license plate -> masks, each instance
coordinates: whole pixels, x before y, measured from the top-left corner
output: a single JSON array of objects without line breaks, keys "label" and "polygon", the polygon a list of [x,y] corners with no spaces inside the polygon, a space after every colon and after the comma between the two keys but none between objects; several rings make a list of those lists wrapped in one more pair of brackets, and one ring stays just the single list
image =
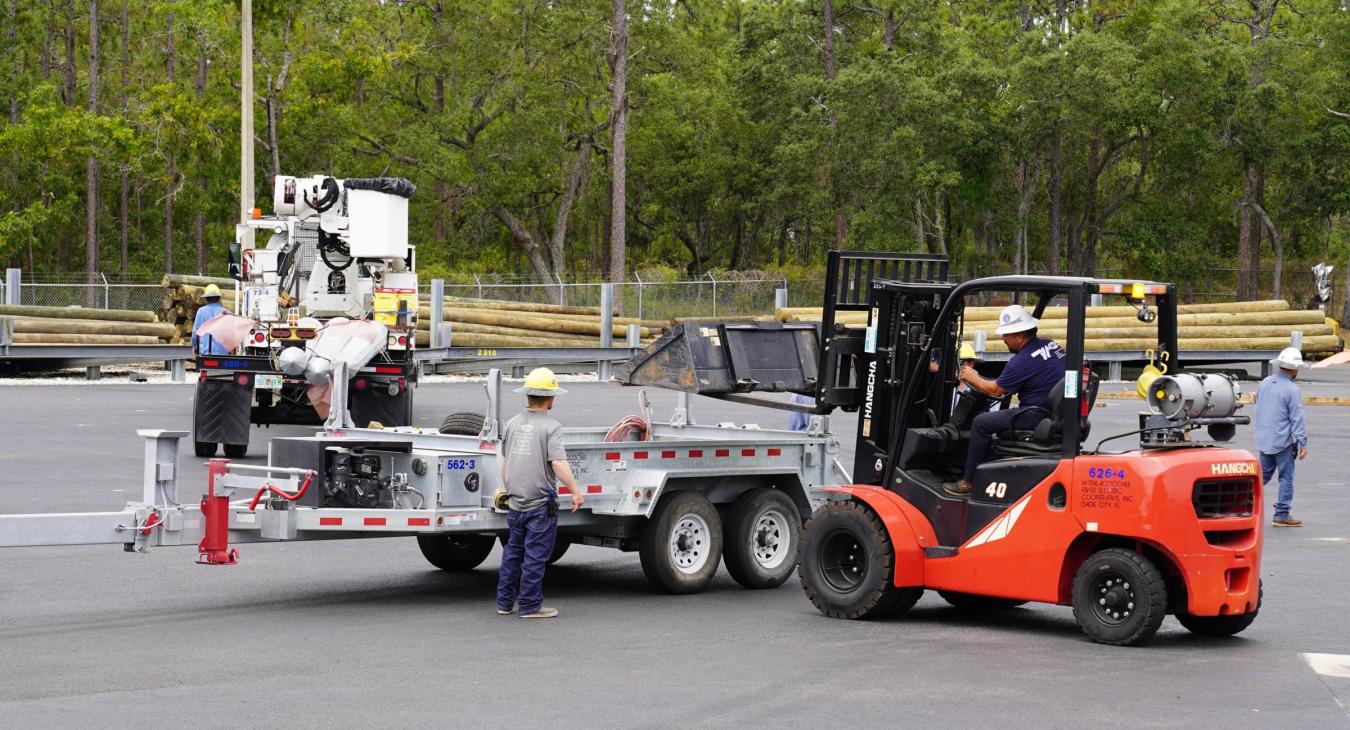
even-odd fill
[{"label": "license plate", "polygon": [[264,374],[260,374],[255,377],[254,383],[256,389],[281,390],[283,383],[283,379],[281,375]]}]

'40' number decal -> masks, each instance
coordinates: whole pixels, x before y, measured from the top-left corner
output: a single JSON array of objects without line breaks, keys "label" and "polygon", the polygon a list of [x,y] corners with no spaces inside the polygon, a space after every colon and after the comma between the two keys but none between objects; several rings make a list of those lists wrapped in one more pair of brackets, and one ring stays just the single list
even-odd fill
[{"label": "'40' number decal", "polygon": [[1126,473],[1123,468],[1115,469],[1108,467],[1091,467],[1088,471],[1088,478],[1097,479],[1105,479],[1109,478],[1126,479]]}]

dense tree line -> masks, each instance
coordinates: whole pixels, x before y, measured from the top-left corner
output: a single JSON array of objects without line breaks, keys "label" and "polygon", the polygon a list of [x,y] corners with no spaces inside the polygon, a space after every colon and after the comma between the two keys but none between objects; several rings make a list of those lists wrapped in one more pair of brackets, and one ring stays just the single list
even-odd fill
[{"label": "dense tree line", "polygon": [[[411,223],[424,267],[436,272],[595,273],[661,266],[689,271],[819,265],[823,251],[835,247],[946,252],[961,273],[1117,271],[1213,287],[1217,270],[1237,270],[1223,285],[1244,299],[1276,292],[1259,270],[1345,257],[1350,250],[1350,12],[1342,1],[1286,0],[782,0],[255,0],[257,206],[267,209],[271,174],[400,175],[417,182]],[[38,271],[221,271],[238,209],[239,6],[217,0],[0,0],[8,67],[0,76],[0,261]]]}]

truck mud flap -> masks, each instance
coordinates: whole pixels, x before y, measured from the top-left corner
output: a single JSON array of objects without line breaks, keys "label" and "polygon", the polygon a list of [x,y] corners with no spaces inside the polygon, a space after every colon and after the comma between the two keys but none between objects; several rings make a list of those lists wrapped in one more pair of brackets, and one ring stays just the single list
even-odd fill
[{"label": "truck mud flap", "polygon": [[240,445],[249,443],[250,415],[252,400],[252,381],[241,385],[233,379],[221,379],[209,378],[198,383],[194,400],[193,437],[195,441]]},{"label": "truck mud flap", "polygon": [[356,426],[364,429],[370,421],[376,421],[385,426],[412,426],[413,387],[405,387],[396,395],[390,397],[385,384],[371,383],[368,387],[359,389],[355,387],[349,388],[349,411]]}]

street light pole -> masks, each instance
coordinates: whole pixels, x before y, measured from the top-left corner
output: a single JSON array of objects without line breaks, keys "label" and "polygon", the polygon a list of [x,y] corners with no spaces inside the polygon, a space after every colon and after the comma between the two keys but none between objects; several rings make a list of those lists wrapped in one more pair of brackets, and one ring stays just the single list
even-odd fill
[{"label": "street light pole", "polygon": [[[252,0],[241,0],[241,116],[240,135],[241,153],[240,176],[240,224],[244,226],[251,217],[255,199],[254,186],[253,104],[253,63]],[[253,229],[244,229],[240,231],[246,240],[239,241],[245,249],[253,247]]]}]

